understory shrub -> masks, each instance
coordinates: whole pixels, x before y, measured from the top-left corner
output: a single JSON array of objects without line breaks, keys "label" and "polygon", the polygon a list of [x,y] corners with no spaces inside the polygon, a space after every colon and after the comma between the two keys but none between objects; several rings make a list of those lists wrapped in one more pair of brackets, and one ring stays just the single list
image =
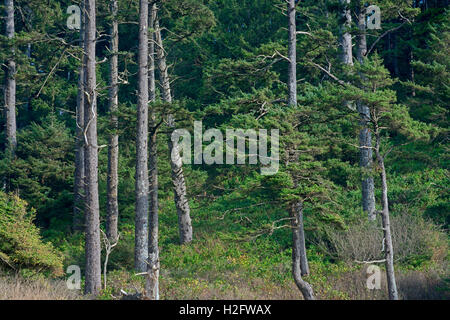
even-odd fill
[{"label": "understory shrub", "polygon": [[[414,266],[418,266],[427,261],[442,262],[447,258],[448,248],[446,237],[437,226],[418,215],[414,215],[406,213],[399,213],[401,214],[391,216],[391,226],[394,250],[394,258],[396,262],[407,262]],[[349,225],[346,230],[338,230],[330,228],[325,230],[325,238],[317,241],[318,247],[334,259],[353,263],[356,261],[369,261],[383,259],[384,255],[383,232],[381,228],[380,216],[375,222],[369,222],[364,216],[355,222]]]},{"label": "understory shrub", "polygon": [[0,192],[0,264],[17,271],[27,269],[33,271],[42,272],[44,271],[55,276],[59,276],[63,274],[63,266],[62,257],[55,249],[51,243],[44,243],[41,238],[39,230],[33,223],[35,216],[35,209],[27,209],[27,203],[15,195],[11,194],[10,195]]}]

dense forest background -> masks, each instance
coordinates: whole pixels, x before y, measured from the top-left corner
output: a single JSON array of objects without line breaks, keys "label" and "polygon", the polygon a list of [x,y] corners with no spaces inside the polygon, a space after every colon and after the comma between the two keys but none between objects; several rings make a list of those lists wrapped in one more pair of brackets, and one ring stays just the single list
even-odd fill
[{"label": "dense forest background", "polygon": [[[305,277],[319,299],[387,299],[385,273],[380,291],[366,289],[367,261],[384,259],[380,214],[375,222],[369,221],[363,207],[361,180],[373,175],[376,210],[382,210],[382,182],[375,154],[370,172],[360,166],[360,131],[363,124],[353,101],[366,101],[382,129],[378,144],[383,154],[387,180],[395,269],[401,299],[449,299],[448,234],[450,203],[449,148],[450,38],[448,1],[364,1],[310,0],[298,1],[296,9],[297,104],[289,103],[288,20],[285,0],[166,0],[158,2],[158,19],[167,69],[163,71],[157,60],[155,98],[149,103],[150,117],[149,132],[155,135],[158,175],[157,186],[159,217],[160,299],[298,299],[302,296],[291,279],[292,232],[289,220],[292,203],[302,204],[309,274]],[[7,130],[0,131],[0,298],[21,297],[79,298],[77,291],[67,291],[61,283],[68,265],[78,265],[85,274],[85,236],[74,194],[77,136],[77,105],[81,60],[80,31],[67,29],[67,6],[83,5],[75,0],[15,0],[15,39],[5,36],[5,5],[1,5],[0,35],[1,92],[6,92],[9,60],[14,47],[16,91],[17,144],[13,153],[8,146]],[[118,242],[108,255],[106,284],[97,297],[105,299],[120,298],[124,292],[142,292],[146,279],[135,270],[135,189],[139,72],[139,0],[118,0],[117,16],[111,14],[110,1],[97,0],[96,74],[98,137],[98,180],[101,228],[107,232],[109,137],[118,135]],[[183,165],[193,231],[192,242],[181,245],[174,193],[167,133],[172,129],[168,116],[176,117],[176,127],[193,131],[194,121],[203,121],[203,128],[280,129],[280,169],[276,175],[262,176],[258,165]],[[369,4],[381,7],[381,30],[364,29],[367,40],[367,54],[359,61],[357,47],[361,34],[357,18],[358,10]],[[118,59],[118,110],[110,109],[110,61],[114,54]],[[342,37],[345,32],[353,41],[352,64],[342,62]],[[110,29],[112,20],[118,21],[119,48],[115,55],[110,49]],[[173,102],[164,97],[164,71],[169,72]],[[109,243],[102,232],[101,272]],[[7,290],[15,280],[21,282],[23,289]],[[346,7],[352,18],[349,25],[341,13]],[[3,107],[0,126],[7,127],[6,111]],[[54,289],[47,291],[41,281],[50,283]]]}]

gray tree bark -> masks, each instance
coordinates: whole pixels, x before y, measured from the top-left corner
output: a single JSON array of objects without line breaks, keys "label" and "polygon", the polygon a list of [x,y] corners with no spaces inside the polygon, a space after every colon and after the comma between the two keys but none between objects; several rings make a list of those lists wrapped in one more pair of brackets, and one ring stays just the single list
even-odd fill
[{"label": "gray tree bark", "polygon": [[380,171],[381,182],[382,186],[382,224],[384,236],[385,262],[386,271],[388,287],[389,299],[392,300],[399,300],[398,293],[395,277],[394,266],[394,255],[390,223],[390,217],[388,199],[388,189],[386,173],[383,156],[380,153],[380,139],[379,128],[376,128],[376,145],[375,149],[376,155]]},{"label": "gray tree bark", "polygon": [[[186,244],[192,242],[193,234],[190,212],[190,208],[187,196],[187,190],[182,165],[182,160],[180,155],[178,143],[173,141],[172,143],[171,134],[175,128],[175,119],[173,115],[169,113],[168,120],[169,131],[168,138],[169,152],[171,160],[171,174],[174,187],[174,198],[178,216],[180,239],[181,244]],[[164,50],[158,18],[155,22],[155,35],[157,60],[163,94],[163,100],[168,103],[172,103],[171,89],[165,50]]]},{"label": "gray tree bark", "polygon": [[297,106],[297,86],[296,63],[296,26],[296,5],[294,0],[289,0],[288,5],[288,38],[289,36],[288,45],[288,57],[289,61],[288,72],[288,88],[289,94],[288,101],[289,105],[293,106]]},{"label": "gray tree bark", "polygon": [[342,7],[340,14],[341,23],[340,23],[339,46],[340,44],[340,56],[342,63],[347,64],[345,65],[353,66],[352,41],[352,37],[349,31],[351,27],[352,22],[351,11],[349,7],[350,3],[350,0],[340,0],[340,4]]},{"label": "gray tree bark", "polygon": [[108,147],[107,192],[107,236],[111,243],[115,243],[118,236],[118,176],[119,138],[117,133],[118,127],[118,119],[117,115],[118,107],[118,54],[119,46],[118,23],[117,17],[118,11],[118,0],[111,0],[110,7],[112,18],[110,29],[110,69],[109,80],[110,84],[109,93],[109,107],[111,127],[114,132],[109,136]]},{"label": "gray tree bark", "polygon": [[303,229],[302,220],[302,211],[295,207],[291,209],[293,214],[292,220],[293,236],[292,261],[292,271],[294,280],[298,288],[302,294],[305,300],[316,300],[311,285],[302,278],[303,271],[301,268],[301,261],[304,254],[302,246],[302,234],[304,233]]},{"label": "gray tree bark", "polygon": [[[152,109],[150,117],[150,125],[152,129],[150,133],[149,156],[150,209],[149,222],[150,227],[149,234],[149,249],[147,273],[146,292],[147,298],[154,300],[159,300],[159,275],[160,269],[158,240],[159,232],[158,205],[158,177],[157,154],[157,131],[154,111]],[[149,19],[149,27],[152,31],[150,36],[149,49],[149,97],[151,102],[156,101],[155,70],[155,54],[154,31],[154,23],[156,19],[157,8],[154,3],[151,7]]]},{"label": "gray tree bark", "polygon": [[[300,202],[296,202],[291,209],[293,234],[292,263],[292,271],[295,283],[306,300],[313,300],[314,296],[312,288],[310,284],[303,280],[302,276],[309,274],[309,268],[306,254],[304,229],[303,224],[303,204]],[[290,106],[297,106],[297,88],[296,65],[296,7],[295,0],[289,0],[287,10],[289,29],[288,56],[289,60],[288,79],[288,101]]]},{"label": "gray tree bark", "polygon": [[[368,126],[371,117],[369,107],[358,100],[357,105],[358,112],[360,115],[360,125],[361,127],[359,135],[360,165],[363,171],[362,186],[362,199],[363,211],[367,213],[368,219],[372,221],[376,219],[375,206],[374,185],[374,181],[371,174],[373,161],[372,142],[372,134]],[[357,47],[357,60],[363,65],[367,51],[366,28],[366,15],[365,8],[359,7],[357,9],[358,24]]]},{"label": "gray tree bark", "polygon": [[138,74],[139,82],[137,112],[137,128],[136,151],[136,185],[135,183],[136,193],[135,222],[135,267],[139,272],[147,272],[148,244],[149,184],[148,167],[148,105],[149,101],[148,62],[148,0],[140,0],[139,19],[139,56],[138,60],[139,68]]},{"label": "gray tree bark", "polygon": [[[15,52],[14,46],[13,46],[10,53],[11,54],[6,61],[6,69],[5,76],[6,80],[4,92],[5,98],[6,126],[7,149],[14,155],[17,144],[16,132],[17,128],[16,121],[16,65],[14,58]],[[14,12],[15,12],[13,0],[5,0],[6,14],[6,18],[5,22],[6,26],[6,36],[10,41],[14,41],[15,33]]]},{"label": "gray tree bark", "polygon": [[77,101],[76,112],[76,137],[75,160],[74,187],[74,197],[73,220],[73,231],[81,231],[83,223],[84,197],[85,184],[84,141],[84,88],[85,64],[84,53],[85,49],[84,44],[85,34],[84,36],[85,25],[84,4],[82,1],[81,6],[81,11],[80,42],[80,46],[82,49],[81,65],[79,71]]},{"label": "gray tree bark", "polygon": [[97,133],[97,107],[96,76],[96,58],[95,54],[96,44],[96,0],[85,0],[86,27],[85,28],[85,81],[84,85],[85,95],[85,127],[84,131],[85,141],[85,177],[86,183],[85,208],[86,230],[86,248],[85,293],[97,295],[101,289],[101,263],[100,259],[101,255],[100,234],[99,207],[98,180],[98,156]]},{"label": "gray tree bark", "polygon": [[309,265],[306,252],[306,247],[304,227],[303,210],[303,203],[297,202],[294,206],[293,210],[295,210],[294,214],[294,218],[296,222],[297,229],[298,235],[299,254],[300,262],[301,276],[305,276],[309,275]]}]

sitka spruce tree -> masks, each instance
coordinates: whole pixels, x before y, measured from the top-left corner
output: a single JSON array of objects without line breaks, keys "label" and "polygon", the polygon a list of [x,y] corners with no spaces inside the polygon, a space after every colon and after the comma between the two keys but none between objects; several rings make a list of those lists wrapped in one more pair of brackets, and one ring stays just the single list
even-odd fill
[{"label": "sitka spruce tree", "polygon": [[[368,126],[371,116],[369,108],[360,101],[357,101],[357,110],[360,116],[359,122],[361,127],[359,134],[360,167],[362,168],[362,199],[363,209],[368,215],[369,220],[375,220],[375,207],[374,182],[372,174],[373,155],[372,144],[372,133]],[[366,9],[362,1],[358,0],[356,5],[357,21],[356,21],[358,29],[356,39],[356,58],[359,63],[363,64],[368,51],[367,44],[366,26],[367,14]]]},{"label": "sitka spruce tree", "polygon": [[[171,166],[171,173],[173,185],[175,205],[177,209],[179,229],[180,239],[180,244],[186,244],[192,242],[193,233],[190,212],[190,207],[187,195],[187,188],[182,166],[182,161],[177,140],[172,142],[171,135],[175,129],[175,123],[176,119],[172,113],[168,113],[167,118],[167,123],[170,130],[167,138],[168,140],[169,154]],[[155,36],[157,60],[158,67],[162,89],[162,95],[163,101],[169,104],[172,104],[172,96],[171,85],[167,60],[167,54],[164,47],[159,19],[157,17],[154,24],[155,32]]]},{"label": "sitka spruce tree", "polygon": [[379,175],[381,184],[381,211],[378,211],[381,216],[382,224],[382,228],[384,236],[382,246],[382,251],[384,251],[389,298],[398,301],[399,297],[394,269],[394,252],[388,194],[388,178],[385,164],[385,160],[392,150],[396,148],[396,142],[393,142],[391,136],[396,135],[404,136],[405,144],[410,139],[421,139],[428,140],[434,131],[430,126],[412,119],[405,105],[397,104],[395,91],[390,89],[394,82],[390,77],[388,70],[383,67],[381,58],[376,54],[363,64],[359,64],[355,67],[361,75],[361,80],[358,86],[360,90],[352,89],[351,90],[358,93],[355,97],[368,106],[371,116],[369,127],[374,134],[375,144],[373,148],[376,158],[376,171]]},{"label": "sitka spruce tree", "polygon": [[111,19],[109,31],[110,43],[109,48],[110,52],[109,65],[109,92],[108,96],[109,102],[109,109],[112,134],[111,132],[108,142],[108,162],[107,195],[107,235],[111,242],[116,243],[118,236],[118,218],[119,214],[118,201],[118,164],[119,150],[118,123],[118,91],[119,87],[118,78],[119,33],[118,24],[118,15],[119,5],[118,0],[112,0],[110,3],[110,9]]},{"label": "sitka spruce tree", "polygon": [[139,69],[138,78],[139,87],[138,94],[137,119],[136,159],[136,201],[135,224],[135,266],[137,271],[144,272],[147,270],[148,244],[149,189],[148,164],[148,105],[149,101],[148,97],[149,93],[148,88],[148,62],[149,58],[148,51],[148,14],[149,4],[147,0],[140,0],[139,5],[139,40],[138,65]]},{"label": "sitka spruce tree", "polygon": [[[169,0],[171,1],[152,1],[156,6],[156,17],[154,22],[156,62],[159,75],[161,91],[161,98],[168,105],[169,109],[165,112],[166,122],[168,129],[168,134],[167,136],[175,205],[177,210],[180,240],[180,244],[189,244],[193,239],[193,231],[191,217],[191,212],[185,175],[183,169],[183,165],[178,141],[174,141],[171,136],[176,127],[176,115],[170,110],[173,106],[173,90],[172,81],[170,75],[168,56],[170,52],[170,45],[165,44],[168,42],[176,43],[182,41],[187,41],[199,36],[210,29],[214,24],[212,13],[208,8],[200,2],[189,0],[183,0],[182,2]],[[163,23],[166,22],[165,16],[176,16],[181,19],[170,22],[174,24],[168,24],[168,35],[165,43],[163,40]]]},{"label": "sitka spruce tree", "polygon": [[85,139],[84,143],[85,153],[85,199],[86,243],[85,247],[86,257],[86,276],[85,291],[86,293],[95,295],[99,293],[101,288],[101,263],[100,226],[100,214],[98,186],[98,154],[99,150],[97,132],[97,103],[96,50],[97,35],[96,20],[96,0],[85,0],[84,4],[85,12],[85,25],[84,30],[85,34],[84,57],[85,76],[84,81],[84,135]]},{"label": "sitka spruce tree", "polygon": [[5,0],[6,17],[6,35],[8,42],[9,53],[6,59],[6,68],[5,77],[6,81],[4,89],[4,95],[6,119],[6,135],[8,148],[12,155],[14,154],[17,144],[16,129],[17,131],[16,116],[16,63],[14,57],[16,50],[14,49],[15,45],[15,13],[14,0]]},{"label": "sitka spruce tree", "polygon": [[[159,188],[158,183],[158,138],[157,140],[158,124],[156,118],[156,111],[153,105],[150,114],[149,151],[149,192],[150,196],[149,231],[149,245],[146,286],[146,294],[149,299],[154,300],[160,300],[159,290],[160,259],[159,244],[159,201],[158,192]],[[154,104],[156,100],[155,57],[155,24],[157,16],[157,6],[154,4],[150,6],[149,21],[149,100]]]},{"label": "sitka spruce tree", "polygon": [[[292,257],[292,272],[296,284],[306,300],[314,300],[315,298],[311,285],[301,277],[309,274],[309,269],[306,251],[304,226],[303,217],[303,203],[299,201],[293,203],[290,210],[291,214],[293,234]],[[289,29],[288,42],[288,56],[289,62],[288,73],[288,105],[291,107],[297,107],[297,49],[296,9],[296,2],[293,0],[289,0],[287,11]],[[293,179],[294,187],[297,187],[299,183],[298,177],[294,174]],[[287,162],[292,151],[288,149]],[[295,154],[296,150],[292,150]]]}]

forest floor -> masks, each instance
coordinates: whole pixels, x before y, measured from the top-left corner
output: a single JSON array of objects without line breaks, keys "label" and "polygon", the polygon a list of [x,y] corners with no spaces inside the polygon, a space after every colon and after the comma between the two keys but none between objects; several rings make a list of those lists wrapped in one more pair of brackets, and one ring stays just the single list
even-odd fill
[{"label": "forest floor", "polygon": [[[160,290],[161,299],[175,300],[182,299],[245,299],[249,300],[258,299],[295,300],[303,298],[293,281],[291,273],[291,236],[289,228],[281,228],[269,233],[262,232],[270,219],[268,211],[261,208],[254,212],[227,211],[213,206],[193,208],[194,241],[188,245],[179,246],[176,211],[170,202],[163,201],[160,216],[160,257],[161,261]],[[305,279],[311,283],[318,299],[337,300],[364,300],[387,299],[386,281],[383,264],[379,264],[381,271],[381,289],[367,290],[367,265],[333,260],[310,243],[308,250],[310,273]],[[441,244],[439,254],[427,260],[396,264],[396,274],[400,297],[404,299],[450,299],[450,275],[448,265],[447,247]],[[106,288],[97,299],[124,299],[123,290],[132,296],[142,291],[145,279],[133,272],[134,248],[134,230],[131,219],[128,225],[123,223],[120,240],[109,259]],[[24,276],[0,274],[0,299],[85,299],[79,290],[68,290],[64,278],[54,280],[46,278],[41,274]],[[48,239],[63,253],[65,266],[80,265],[83,274],[84,256],[84,236],[80,234],[75,236]],[[248,220],[241,218],[244,214],[252,219],[253,224],[247,224]]]},{"label": "forest floor", "polygon": [[[212,270],[203,272],[198,277],[189,276],[189,270],[177,269],[163,269],[160,282],[161,299],[176,300],[186,299],[215,300],[228,300],[243,299],[247,300],[260,299],[291,300],[302,299],[301,295],[293,282],[289,277],[290,271],[287,263],[282,262],[273,266],[274,272],[266,277],[251,275],[253,268],[242,269],[242,263],[239,267],[224,271]],[[370,290],[366,288],[367,273],[365,267],[351,267],[340,265],[330,265],[326,267],[311,262],[311,275],[307,278],[313,286],[318,299],[337,300],[362,300],[387,299],[386,281],[383,275],[381,290]],[[24,278],[20,276],[2,275],[0,279],[0,300],[62,300],[85,299],[79,290],[68,290],[64,279],[54,280],[41,277]],[[397,281],[401,298],[406,300],[427,299],[450,299],[448,288],[448,279],[443,271],[430,270],[397,270]],[[98,299],[126,299],[122,292],[127,292],[132,298],[140,291],[144,283],[143,278],[125,270],[116,270],[109,273],[107,289],[102,291]],[[286,279],[274,279],[274,274],[286,274]],[[179,260],[188,259],[193,256],[190,252]],[[245,264],[246,256],[243,252],[240,261]],[[230,265],[234,265],[233,257],[229,256]],[[192,252],[199,248],[194,248],[187,250]]]}]

